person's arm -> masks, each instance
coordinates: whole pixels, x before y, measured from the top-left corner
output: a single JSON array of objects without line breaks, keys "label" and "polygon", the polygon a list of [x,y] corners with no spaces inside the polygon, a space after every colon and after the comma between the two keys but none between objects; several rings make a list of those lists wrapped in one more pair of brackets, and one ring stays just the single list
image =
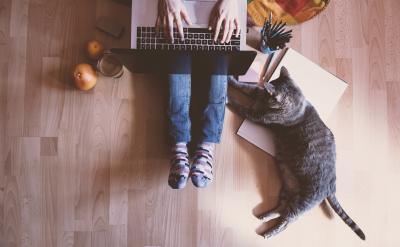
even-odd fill
[{"label": "person's arm", "polygon": [[221,38],[221,43],[229,42],[234,32],[236,29],[235,36],[239,37],[240,29],[238,6],[237,0],[219,0],[216,4],[210,19],[210,23],[209,30],[215,28],[214,37],[214,41],[218,41],[217,40],[222,28],[223,34]]},{"label": "person's arm", "polygon": [[184,5],[181,0],[159,0],[158,7],[158,14],[156,22],[156,28],[163,28],[164,32],[164,36],[168,34],[171,42],[174,42],[173,31],[174,23],[175,23],[179,33],[181,40],[184,40],[184,35],[183,31],[182,18],[189,25],[191,25],[191,21],[186,9]]}]

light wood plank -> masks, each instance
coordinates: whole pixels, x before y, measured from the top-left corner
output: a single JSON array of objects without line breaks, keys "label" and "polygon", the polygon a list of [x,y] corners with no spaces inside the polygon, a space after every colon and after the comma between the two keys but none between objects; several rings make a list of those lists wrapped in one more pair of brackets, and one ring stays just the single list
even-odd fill
[{"label": "light wood plank", "polygon": [[[72,83],[71,71],[76,64],[90,61],[83,51],[87,40],[97,39],[107,47],[130,47],[130,8],[109,0],[84,1],[42,0],[2,0],[0,4],[0,157],[0,246],[97,246],[144,247],[221,246],[399,246],[400,242],[396,234],[400,201],[394,195],[398,194],[400,154],[400,69],[400,2],[396,0],[332,1],[326,10],[314,19],[294,27],[291,46],[313,61],[347,81],[349,86],[327,124],[335,134],[337,142],[337,196],[348,214],[362,227],[367,236],[367,242],[360,241],[338,217],[327,218],[319,207],[312,209],[276,238],[265,240],[256,234],[272,224],[263,224],[254,216],[275,206],[280,186],[280,180],[273,159],[235,134],[242,120],[227,108],[221,144],[216,147],[215,180],[207,189],[197,189],[189,182],[185,190],[171,190],[167,184],[169,165],[168,123],[166,118],[167,84],[164,77],[132,74],[125,69],[123,77],[116,79],[99,77],[96,88],[88,92],[77,91]],[[99,16],[107,16],[124,25],[126,31],[121,39],[116,39],[96,30],[93,25]]]},{"label": "light wood plank", "polygon": [[58,161],[57,157],[51,156],[41,156],[40,163],[41,161],[42,191],[42,207],[41,211],[44,221],[42,224],[42,237],[43,239],[42,246],[56,246],[58,242],[57,239],[59,236],[58,232],[57,217],[57,206],[58,178],[57,174],[58,168]]},{"label": "light wood plank", "polygon": [[40,136],[51,137],[58,136],[61,125],[62,116],[65,96],[65,85],[60,79],[60,57],[43,57],[41,61],[41,69],[42,69],[40,82],[42,86],[41,87],[41,106],[40,117],[41,121],[40,130]]}]

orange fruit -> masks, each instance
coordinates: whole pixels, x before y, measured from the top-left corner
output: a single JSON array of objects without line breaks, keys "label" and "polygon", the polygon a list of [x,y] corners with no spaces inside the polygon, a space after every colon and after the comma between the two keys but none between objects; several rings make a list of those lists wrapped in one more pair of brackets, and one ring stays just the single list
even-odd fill
[{"label": "orange fruit", "polygon": [[87,42],[87,51],[88,55],[91,59],[96,60],[103,54],[104,49],[103,45],[99,42],[95,40],[94,40]]},{"label": "orange fruit", "polygon": [[91,89],[96,85],[97,79],[97,75],[95,71],[92,67],[91,65],[82,63],[84,64],[78,64],[75,68],[73,74],[74,79],[76,87],[82,90],[86,91]]}]

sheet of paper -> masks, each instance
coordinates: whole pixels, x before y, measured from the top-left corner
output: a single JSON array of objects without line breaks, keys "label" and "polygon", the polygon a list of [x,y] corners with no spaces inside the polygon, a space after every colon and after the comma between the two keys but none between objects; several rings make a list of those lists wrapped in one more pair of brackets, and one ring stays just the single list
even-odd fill
[{"label": "sheet of paper", "polygon": [[[348,85],[345,82],[334,75],[326,71],[319,66],[292,49],[288,49],[288,50],[272,75],[271,80],[276,79],[279,75],[281,66],[285,66],[288,70],[290,75],[300,88],[305,96],[317,110],[322,120],[326,121]],[[272,132],[268,130],[264,127],[253,123],[248,120],[245,120],[239,129],[237,134],[273,156],[275,155],[274,138]]]}]

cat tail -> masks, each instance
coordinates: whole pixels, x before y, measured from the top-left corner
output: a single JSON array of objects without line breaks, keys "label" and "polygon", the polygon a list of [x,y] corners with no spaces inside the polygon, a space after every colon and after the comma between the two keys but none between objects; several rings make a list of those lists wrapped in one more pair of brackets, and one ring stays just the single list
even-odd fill
[{"label": "cat tail", "polygon": [[366,240],[365,235],[358,225],[349,217],[339,203],[335,195],[330,195],[332,196],[328,196],[327,199],[328,202],[332,208],[347,225],[363,240]]}]

